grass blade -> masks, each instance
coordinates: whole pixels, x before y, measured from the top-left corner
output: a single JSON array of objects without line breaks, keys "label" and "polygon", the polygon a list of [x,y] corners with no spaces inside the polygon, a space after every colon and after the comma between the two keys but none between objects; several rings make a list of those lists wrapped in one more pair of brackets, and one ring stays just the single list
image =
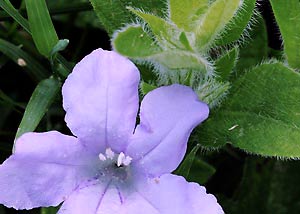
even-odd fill
[{"label": "grass blade", "polygon": [[200,144],[197,144],[191,151],[184,160],[180,166],[176,171],[175,173],[179,175],[181,175],[186,178],[189,176],[190,170],[194,161],[196,154],[198,151],[200,147]]},{"label": "grass blade", "polygon": [[45,0],[25,0],[28,17],[29,24],[33,39],[37,48],[41,54],[47,57],[49,57],[51,51],[58,41],[58,37],[54,28]]},{"label": "grass blade", "polygon": [[26,132],[33,131],[34,131],[43,117],[54,100],[60,88],[60,82],[56,79],[51,77],[49,78],[44,80],[40,82],[34,91],[30,99],[26,108],[21,122],[17,131],[15,139],[16,139]]},{"label": "grass blade", "polygon": [[13,6],[8,0],[3,0],[1,1],[0,2],[0,7],[6,12],[17,22],[29,33],[30,33],[29,25],[26,19],[21,15],[20,14]]},{"label": "grass blade", "polygon": [[[31,34],[31,30],[30,32],[28,21],[13,7],[8,0],[4,0],[8,2],[0,1],[0,7],[3,9],[17,22],[30,34]],[[68,73],[70,73],[73,67],[62,55],[58,54],[57,55],[57,61],[62,64],[62,66],[66,69]]]},{"label": "grass blade", "polygon": [[31,75],[34,79],[39,80],[41,80],[46,78],[49,76],[49,72],[35,59],[27,53],[19,48],[19,47],[2,39],[0,39],[0,51],[8,57],[13,61],[26,69],[30,76]]}]

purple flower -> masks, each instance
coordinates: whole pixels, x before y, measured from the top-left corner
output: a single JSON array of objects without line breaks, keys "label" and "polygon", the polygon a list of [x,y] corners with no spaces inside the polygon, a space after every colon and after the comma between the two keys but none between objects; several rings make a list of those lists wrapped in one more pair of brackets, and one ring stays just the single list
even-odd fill
[{"label": "purple flower", "polygon": [[212,214],[223,213],[214,196],[206,193],[206,189],[195,183],[189,183],[182,177],[170,174],[179,164],[183,158],[186,151],[187,141],[192,129],[208,117],[209,110],[206,104],[199,102],[196,95],[189,87],[178,85],[173,85],[156,89],[146,95],[141,105],[140,112],[140,124],[135,127],[138,108],[138,84],[140,79],[138,70],[132,62],[116,53],[98,49],[87,56],[77,65],[67,79],[62,89],[63,99],[63,106],[66,111],[65,119],[69,128],[76,137],[64,135],[56,131],[41,133],[26,133],[17,140],[14,154],[9,157],[0,167],[0,202],[6,206],[18,209],[30,209],[36,207],[56,206],[63,202],[59,214],[159,214]]}]

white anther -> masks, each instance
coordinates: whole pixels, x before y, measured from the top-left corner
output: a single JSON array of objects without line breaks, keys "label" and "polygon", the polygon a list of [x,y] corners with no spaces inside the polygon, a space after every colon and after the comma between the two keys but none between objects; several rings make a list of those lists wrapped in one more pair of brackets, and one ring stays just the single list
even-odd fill
[{"label": "white anther", "polygon": [[113,159],[115,155],[115,153],[110,149],[112,148],[107,148],[105,154],[106,152],[106,157],[110,159]]},{"label": "white anther", "polygon": [[99,158],[101,161],[105,161],[107,159],[106,156],[101,153],[99,154]]},{"label": "white anther", "polygon": [[118,157],[117,164],[118,168],[119,167],[122,165],[125,158],[125,154],[122,152],[121,152]]},{"label": "white anther", "polygon": [[132,160],[133,159],[129,156],[124,156],[126,155],[122,152],[121,152],[118,157],[117,162],[117,166],[120,167],[121,165],[126,166],[130,165],[130,164]]},{"label": "white anther", "polygon": [[123,165],[126,166],[130,165],[130,164],[132,160],[133,159],[129,156],[126,156],[124,160],[123,161]]}]

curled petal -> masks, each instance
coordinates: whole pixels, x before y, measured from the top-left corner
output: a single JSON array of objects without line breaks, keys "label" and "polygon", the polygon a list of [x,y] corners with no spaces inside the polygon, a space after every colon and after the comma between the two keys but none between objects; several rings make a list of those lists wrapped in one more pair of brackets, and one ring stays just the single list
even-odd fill
[{"label": "curled petal", "polygon": [[18,209],[31,209],[35,207],[51,206],[55,206],[62,202],[68,194],[73,191],[81,181],[89,177],[95,173],[92,168],[88,167],[87,163],[91,161],[92,157],[83,148],[76,138],[64,135],[54,131],[45,133],[26,133],[17,140],[16,145],[15,153],[6,160],[0,167],[0,187],[1,191],[0,198],[0,203],[8,207],[12,207]]},{"label": "curled petal", "polygon": [[66,111],[66,115],[65,119],[69,128],[88,148],[98,153],[105,150],[105,148],[109,147],[118,152],[122,151],[127,143],[128,136],[132,134],[135,126],[137,110],[138,110],[138,93],[139,73],[136,67],[132,62],[115,52],[97,49],[80,61],[75,67],[73,71],[68,77],[63,86],[62,92],[63,96],[63,106]]},{"label": "curled petal", "polygon": [[192,130],[196,126],[208,117],[209,109],[205,103],[199,101],[197,96],[190,87],[175,84],[170,86],[161,87],[148,93],[142,102],[140,112],[140,117],[141,123],[137,127],[131,142],[127,148],[126,154],[133,158],[134,162],[134,166],[153,176],[158,176],[162,174],[172,172],[180,163],[186,151],[187,141]]}]

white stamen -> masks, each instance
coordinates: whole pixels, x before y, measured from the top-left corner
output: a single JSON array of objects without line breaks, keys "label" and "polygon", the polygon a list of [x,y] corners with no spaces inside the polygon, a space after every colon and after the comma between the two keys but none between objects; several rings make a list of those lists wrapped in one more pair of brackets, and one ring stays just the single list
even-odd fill
[{"label": "white stamen", "polygon": [[118,168],[119,167],[122,165],[125,158],[125,154],[122,152],[121,152],[118,157],[117,164]]},{"label": "white stamen", "polygon": [[99,158],[101,161],[105,161],[107,159],[106,156],[101,153],[99,154]]},{"label": "white stamen", "polygon": [[126,156],[124,160],[123,161],[123,165],[126,166],[127,166],[131,163],[132,159],[130,156]]},{"label": "white stamen", "polygon": [[[112,150],[111,148],[107,148],[105,152],[105,154],[101,153],[98,156],[101,161],[107,161],[109,159],[113,161],[118,167],[125,166],[129,166],[132,161],[132,158],[130,156],[126,156],[122,151],[120,154],[115,154]],[[117,159],[116,157],[117,155]]]},{"label": "white stamen", "polygon": [[110,149],[112,148],[107,148],[105,154],[106,152],[106,157],[110,159],[113,159],[115,155],[115,153]]}]

